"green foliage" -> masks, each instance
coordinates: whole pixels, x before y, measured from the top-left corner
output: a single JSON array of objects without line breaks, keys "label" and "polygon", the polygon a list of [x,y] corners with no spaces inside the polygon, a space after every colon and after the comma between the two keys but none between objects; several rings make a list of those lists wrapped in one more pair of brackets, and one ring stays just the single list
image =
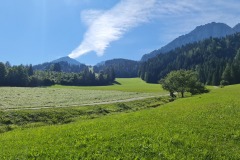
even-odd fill
[{"label": "green foliage", "polygon": [[231,70],[231,65],[228,63],[226,66],[226,67],[222,75],[222,79],[227,82],[228,82],[228,83],[232,81]]},{"label": "green foliage", "polygon": [[199,82],[198,76],[196,72],[189,70],[180,70],[176,71],[173,71],[168,74],[164,79],[160,81],[162,85],[163,89],[164,89],[170,92],[170,96],[173,97],[174,97],[174,92],[177,92],[181,93],[181,96],[184,97],[184,93],[186,92],[190,92],[191,94],[204,93],[205,89],[203,85]]},{"label": "green foliage", "polygon": [[50,70],[56,72],[61,72],[61,67],[60,63],[55,63],[50,66]]},{"label": "green foliage", "polygon": [[28,76],[32,76],[34,73],[32,65],[30,63],[30,66],[27,66],[28,74]]},{"label": "green foliage", "polygon": [[138,74],[139,62],[131,60],[123,59],[114,59],[112,60],[108,60],[103,63],[105,64],[101,64],[94,66],[94,71],[98,73],[100,73],[102,71],[108,69],[106,68],[111,68],[113,69],[115,73],[114,73],[116,78],[133,78],[138,76]]},{"label": "green foliage", "polygon": [[[0,135],[0,159],[239,159],[240,155],[239,151],[240,129],[239,122],[240,112],[239,85],[229,86],[220,89],[214,89],[208,94],[181,99],[156,108],[148,109],[137,112],[129,113],[123,113],[114,115],[104,116],[94,119],[80,119],[79,121],[63,125],[54,125],[34,128],[18,129],[4,133]],[[121,109],[127,107],[120,104]],[[106,107],[102,109],[108,110]],[[139,102],[140,107],[142,102]]]},{"label": "green foliage", "polygon": [[[34,71],[38,70],[43,71],[48,71],[52,70],[52,71],[54,70],[54,66],[57,67],[57,70],[55,68],[55,72],[56,70],[68,73],[77,73],[81,72],[85,69],[88,68],[86,65],[82,64],[69,64],[69,63],[65,61],[61,61],[59,62],[50,62],[37,65],[34,65],[33,68]],[[57,66],[56,65],[57,63]]]},{"label": "green foliage", "polygon": [[0,64],[0,86],[6,85],[5,84],[7,71],[5,66],[1,61]]},{"label": "green foliage", "polygon": [[227,64],[227,65],[222,75],[222,80],[223,80],[229,83],[230,84],[236,84],[240,83],[240,49],[238,49],[237,53],[232,62]]},{"label": "green foliage", "polygon": [[165,77],[169,72],[182,69],[189,70],[195,70],[199,75],[200,81],[205,84],[210,85],[219,85],[221,80],[225,80],[229,82],[229,84],[235,84],[240,83],[240,49],[240,33],[222,38],[212,38],[202,41],[191,44],[186,45],[164,54],[160,54],[157,56],[144,62],[140,65],[139,73],[139,77],[140,77],[147,82],[152,83],[157,83],[161,79]]},{"label": "green foliage", "polygon": [[10,68],[8,68],[6,78],[6,85],[9,86],[22,86],[20,87],[28,86],[29,80],[29,78],[27,68],[22,65],[18,66],[14,66]]},{"label": "green foliage", "polygon": [[94,86],[109,85],[113,83],[115,79],[115,73],[113,69],[111,68],[106,69],[102,72],[100,77],[96,75],[93,71],[90,71],[87,67],[81,72],[75,73],[65,72],[61,72],[65,70],[66,69],[62,69],[60,63],[55,63],[50,66],[49,70],[43,71],[35,71],[34,73],[32,65],[28,66],[18,65],[20,66],[15,66],[11,67],[11,66],[6,64],[0,63],[0,86],[8,86],[27,87],[46,86],[50,86],[56,84],[66,85],[85,86]]},{"label": "green foliage", "polygon": [[222,87],[227,86],[225,85],[229,85],[229,82],[225,80],[221,80],[220,85]]}]

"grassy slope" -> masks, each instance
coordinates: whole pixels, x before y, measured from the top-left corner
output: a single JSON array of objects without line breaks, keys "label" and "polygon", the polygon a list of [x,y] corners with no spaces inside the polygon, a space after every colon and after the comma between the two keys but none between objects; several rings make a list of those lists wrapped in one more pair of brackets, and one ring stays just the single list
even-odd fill
[{"label": "grassy slope", "polygon": [[145,82],[138,78],[117,78],[116,81],[117,83],[113,85],[105,86],[89,86],[91,87],[86,86],[82,86],[78,87],[74,86],[63,86],[57,85],[51,87],[53,88],[73,88],[78,89],[95,90],[113,90],[131,92],[136,92],[153,93],[160,93],[164,92],[160,84],[149,84]]},{"label": "grassy slope", "polygon": [[18,128],[28,128],[47,125],[58,124],[64,124],[73,122],[77,120],[84,119],[90,119],[111,114],[115,114],[123,112],[132,112],[142,110],[148,108],[154,108],[164,104],[168,103],[168,97],[157,97],[159,98],[153,97],[155,98],[148,98],[140,100],[136,100],[128,102],[122,102],[109,104],[97,105],[86,106],[72,107],[54,108],[34,109],[12,110],[4,111],[0,111],[0,133],[11,131]]},{"label": "grassy slope", "polygon": [[90,120],[85,120],[65,125],[51,126],[20,130],[0,134],[0,159],[12,159],[17,158],[21,159],[28,158],[34,158],[45,159],[51,157],[51,159],[112,159],[116,158],[129,159],[139,158],[154,159],[239,159],[240,157],[240,101],[239,97],[240,91],[240,85],[236,85],[214,90],[208,94],[187,98],[181,99],[158,108],[145,110],[133,113],[125,113],[116,115],[106,116]]}]

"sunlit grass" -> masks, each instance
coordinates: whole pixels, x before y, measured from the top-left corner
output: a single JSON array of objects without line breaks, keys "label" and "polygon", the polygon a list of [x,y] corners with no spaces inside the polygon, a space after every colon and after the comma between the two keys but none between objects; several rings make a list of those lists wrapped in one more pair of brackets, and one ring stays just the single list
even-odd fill
[{"label": "sunlit grass", "polygon": [[155,93],[131,92],[114,91],[106,90],[86,90],[82,89],[62,88],[30,88],[4,87],[0,87],[0,110],[11,109],[37,108],[44,108],[48,107],[52,108],[57,107],[70,107],[75,106],[92,105],[102,103],[111,103],[123,100],[132,99],[146,98],[159,95]]},{"label": "sunlit grass", "polygon": [[7,159],[102,159],[239,159],[240,155],[240,100],[239,96],[240,92],[240,85],[235,85],[217,89],[213,89],[210,93],[202,95],[180,99],[157,108],[149,109],[131,113],[124,113],[100,117],[95,119],[81,119],[77,122],[65,125],[49,126],[26,129],[18,129],[13,131],[0,134],[0,159]]},{"label": "sunlit grass", "polygon": [[102,103],[114,103],[118,101],[126,100],[131,99],[148,98],[154,96],[159,96],[168,94],[163,90],[160,84],[148,84],[138,78],[127,79],[121,78],[123,79],[117,79],[115,85],[105,86],[90,86],[86,87],[78,86],[63,86],[55,85],[57,86],[39,88],[9,87],[0,87],[0,110],[12,109],[31,108],[43,108],[66,107],[79,106],[88,105],[92,105]]},{"label": "sunlit grass", "polygon": [[150,84],[145,82],[139,78],[117,78],[116,81],[117,83],[107,86],[78,86],[80,87],[72,86],[65,86],[57,85],[50,87],[53,88],[71,88],[78,89],[95,90],[114,90],[119,91],[132,92],[157,93],[167,93],[167,92],[163,90],[160,84]]}]

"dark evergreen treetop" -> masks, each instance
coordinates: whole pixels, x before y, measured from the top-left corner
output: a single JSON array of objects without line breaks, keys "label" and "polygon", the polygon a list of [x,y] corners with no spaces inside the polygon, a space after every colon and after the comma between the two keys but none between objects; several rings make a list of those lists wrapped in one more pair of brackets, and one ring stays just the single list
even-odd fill
[{"label": "dark evergreen treetop", "polygon": [[137,77],[138,75],[139,62],[131,60],[123,59],[112,59],[114,60],[109,60],[103,63],[94,66],[94,71],[97,72],[101,72],[101,70],[106,70],[108,68],[112,68],[114,70],[116,78],[130,78]]},{"label": "dark evergreen treetop", "polygon": [[42,71],[38,70],[33,72],[32,65],[28,66],[18,65],[20,66],[13,66],[6,64],[0,62],[0,86],[6,86],[27,87],[44,86],[48,86],[56,84],[67,85],[84,86],[88,85],[89,86],[108,85],[113,83],[115,81],[115,77],[114,70],[110,68],[101,72],[101,74],[97,74],[92,71],[87,67],[82,71],[77,73],[70,72],[63,72],[59,63],[53,63],[50,70]]}]

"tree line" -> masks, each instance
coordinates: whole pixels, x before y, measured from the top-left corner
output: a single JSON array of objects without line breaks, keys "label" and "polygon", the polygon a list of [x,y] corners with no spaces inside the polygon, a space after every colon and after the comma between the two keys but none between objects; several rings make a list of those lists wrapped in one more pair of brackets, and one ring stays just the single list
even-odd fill
[{"label": "tree line", "polygon": [[164,54],[160,54],[157,56],[145,62],[141,63],[139,70],[139,76],[144,80],[149,83],[156,83],[165,76],[172,71],[182,69],[187,70],[191,70],[196,71],[199,76],[200,81],[205,84],[210,85],[219,85],[220,83],[229,84],[233,84],[240,83],[240,33],[236,33],[236,34],[222,38],[212,38],[202,41],[186,45],[176,49]]},{"label": "tree line", "polygon": [[63,71],[61,72],[74,73],[78,73],[83,71],[85,69],[89,67],[83,64],[76,65],[74,64],[69,64],[69,63],[65,61],[61,61],[56,63],[51,62],[47,62],[42,64],[35,65],[33,66],[33,70],[43,70],[41,71],[50,70],[54,70],[53,67],[59,67],[54,69],[57,69]]},{"label": "tree line", "polygon": [[113,69],[111,68],[105,68],[107,69],[100,71],[97,75],[91,68],[85,67],[82,71],[77,73],[69,72],[63,72],[59,63],[52,64],[52,65],[49,70],[42,71],[40,70],[35,70],[34,72],[32,65],[25,65],[11,66],[9,62],[5,63],[0,62],[0,86],[9,86],[24,87],[47,86],[58,84],[63,85],[85,86],[87,85],[91,86],[106,85],[113,83],[115,79],[115,74]]},{"label": "tree line", "polygon": [[98,71],[104,70],[109,67],[114,69],[116,77],[119,78],[129,78],[138,77],[139,62],[131,60],[123,59],[112,59],[114,60],[109,60],[104,62],[103,64],[99,64],[94,66],[94,71],[96,72],[100,72]]}]

